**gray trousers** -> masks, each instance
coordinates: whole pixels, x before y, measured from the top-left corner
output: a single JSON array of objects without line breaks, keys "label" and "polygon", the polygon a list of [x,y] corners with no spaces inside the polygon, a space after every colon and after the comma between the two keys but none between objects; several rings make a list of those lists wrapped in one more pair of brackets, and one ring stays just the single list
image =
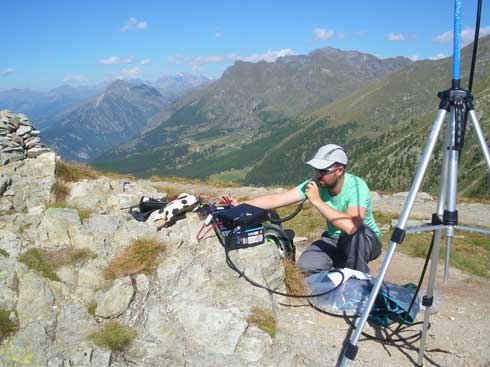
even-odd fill
[{"label": "gray trousers", "polygon": [[324,232],[321,239],[314,242],[302,253],[297,264],[299,268],[305,275],[309,275],[334,268],[349,268],[366,273],[370,273],[368,262],[373,260],[380,256],[382,247],[381,239],[368,227],[363,225],[352,235],[343,235],[338,238],[329,237],[327,232]]}]

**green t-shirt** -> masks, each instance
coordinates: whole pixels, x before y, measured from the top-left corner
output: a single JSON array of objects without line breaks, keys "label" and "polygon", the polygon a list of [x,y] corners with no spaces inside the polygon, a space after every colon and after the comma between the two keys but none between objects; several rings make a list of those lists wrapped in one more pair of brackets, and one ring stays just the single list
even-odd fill
[{"label": "green t-shirt", "polygon": [[[358,177],[348,173],[344,173],[344,184],[340,193],[335,196],[331,196],[326,188],[319,187],[320,196],[324,202],[333,208],[341,212],[346,212],[347,208],[357,206],[366,208],[366,215],[364,220],[364,224],[371,228],[373,232],[380,236],[380,232],[372,214],[371,197],[370,191],[365,181]],[[328,232],[331,237],[339,237],[343,232],[332,224],[327,221],[327,228]],[[295,187],[303,199],[306,199],[305,188],[310,179]]]}]

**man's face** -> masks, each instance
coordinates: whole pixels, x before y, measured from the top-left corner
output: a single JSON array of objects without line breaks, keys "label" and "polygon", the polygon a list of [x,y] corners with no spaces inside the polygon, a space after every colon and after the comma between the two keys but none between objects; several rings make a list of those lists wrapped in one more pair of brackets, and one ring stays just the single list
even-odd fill
[{"label": "man's face", "polygon": [[318,185],[324,188],[331,189],[336,186],[343,171],[343,166],[338,166],[333,165],[323,170],[315,169],[315,176],[317,180]]}]

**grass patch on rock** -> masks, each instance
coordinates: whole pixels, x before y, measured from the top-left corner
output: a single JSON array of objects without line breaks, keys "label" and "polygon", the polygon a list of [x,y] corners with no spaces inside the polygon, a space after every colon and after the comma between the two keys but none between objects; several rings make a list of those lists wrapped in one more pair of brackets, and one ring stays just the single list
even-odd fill
[{"label": "grass patch on rock", "polygon": [[157,240],[155,239],[136,239],[121,253],[111,261],[104,271],[104,276],[106,280],[110,280],[142,273],[147,275],[151,275],[155,271],[158,266],[159,259],[159,255],[165,251],[166,246]]},{"label": "grass patch on rock", "polygon": [[9,336],[15,333],[18,329],[18,323],[12,320],[11,321],[10,314],[11,316],[11,311],[3,309],[0,308],[0,342]]},{"label": "grass patch on rock", "polygon": [[112,351],[123,351],[129,346],[136,336],[136,332],[128,326],[122,325],[116,321],[110,321],[105,323],[101,329],[89,335],[89,339],[93,341],[98,346],[110,349]]},{"label": "grass patch on rock", "polygon": [[294,262],[288,259],[283,260],[284,268],[284,279],[287,293],[295,295],[305,295],[310,293],[309,289],[306,284],[304,280],[304,276],[295,264]]},{"label": "grass patch on rock", "polygon": [[55,174],[57,178],[62,180],[66,182],[76,182],[80,181],[84,179],[95,179],[100,177],[100,173],[96,171],[93,167],[85,164],[72,162],[66,162],[62,160],[57,160],[55,167]]},{"label": "grass patch on rock", "polygon": [[52,196],[54,199],[54,203],[51,205],[54,205],[65,202],[70,193],[70,189],[68,185],[62,181],[58,180],[52,185],[51,190]]},{"label": "grass patch on rock", "polygon": [[19,261],[25,264],[30,269],[39,272],[43,276],[54,281],[61,281],[55,271],[61,266],[70,265],[93,258],[96,256],[90,249],[83,249],[65,248],[57,250],[49,250],[38,248],[33,248],[28,250],[19,256]]},{"label": "grass patch on rock", "polygon": [[95,312],[97,307],[97,303],[94,301],[93,301],[89,303],[87,309],[88,313],[92,316],[95,316]]},{"label": "grass patch on rock", "polygon": [[249,325],[255,325],[260,329],[268,333],[271,337],[275,336],[277,329],[277,321],[272,311],[256,306],[254,306],[246,320]]}]

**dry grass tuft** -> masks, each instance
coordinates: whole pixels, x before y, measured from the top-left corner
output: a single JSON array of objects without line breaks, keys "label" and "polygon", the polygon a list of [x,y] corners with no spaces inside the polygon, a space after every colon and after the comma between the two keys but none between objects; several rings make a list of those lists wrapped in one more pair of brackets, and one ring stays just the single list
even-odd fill
[{"label": "dry grass tuft", "polygon": [[256,325],[260,329],[268,333],[271,337],[275,336],[277,329],[277,322],[275,317],[272,311],[260,307],[254,306],[251,311],[251,314],[246,318],[248,325]]},{"label": "dry grass tuft", "polygon": [[113,259],[104,271],[104,275],[105,279],[110,280],[142,273],[150,276],[157,268],[160,254],[164,252],[166,248],[165,245],[154,239],[137,239],[132,242],[120,255]]},{"label": "dry grass tuft", "polygon": [[63,182],[59,180],[57,180],[53,185],[51,188],[51,192],[54,198],[54,202],[53,205],[55,205],[58,203],[64,203],[69,195],[70,193],[70,188]]},{"label": "dry grass tuft", "polygon": [[294,263],[289,259],[284,259],[283,262],[284,266],[285,282],[286,289],[289,294],[298,295],[305,295],[310,294],[309,289],[304,280],[304,276]]},{"label": "dry grass tuft", "polygon": [[85,164],[72,162],[67,162],[60,160],[56,161],[55,171],[56,177],[64,181],[69,182],[76,182],[80,181],[84,179],[95,179],[100,177],[100,173],[96,171],[93,167]]}]

